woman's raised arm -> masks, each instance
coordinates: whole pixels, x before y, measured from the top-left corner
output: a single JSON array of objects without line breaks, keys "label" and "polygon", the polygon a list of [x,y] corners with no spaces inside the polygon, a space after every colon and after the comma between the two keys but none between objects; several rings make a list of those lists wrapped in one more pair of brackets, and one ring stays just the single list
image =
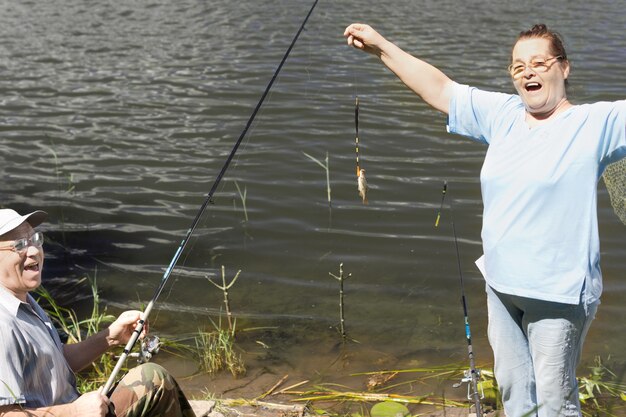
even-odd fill
[{"label": "woman's raised arm", "polygon": [[348,45],[372,54],[378,56],[381,60],[406,86],[417,94],[428,104],[435,109],[447,114],[449,110],[449,103],[453,81],[437,68],[424,61],[417,58],[404,51],[393,43],[388,41],[367,24],[353,23],[346,28],[344,35],[347,39]]}]

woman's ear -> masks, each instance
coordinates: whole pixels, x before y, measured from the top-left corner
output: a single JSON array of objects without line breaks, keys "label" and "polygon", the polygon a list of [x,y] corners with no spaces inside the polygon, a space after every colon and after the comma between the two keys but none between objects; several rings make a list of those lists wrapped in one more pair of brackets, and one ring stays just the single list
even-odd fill
[{"label": "woman's ear", "polygon": [[567,80],[569,76],[570,70],[570,65],[568,60],[565,60],[561,62],[562,68],[563,66],[563,71],[564,79]]}]

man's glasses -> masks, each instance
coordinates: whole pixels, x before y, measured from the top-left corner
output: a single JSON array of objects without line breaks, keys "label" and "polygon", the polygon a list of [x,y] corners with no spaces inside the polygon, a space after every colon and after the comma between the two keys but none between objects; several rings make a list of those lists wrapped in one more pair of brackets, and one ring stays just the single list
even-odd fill
[{"label": "man's glasses", "polygon": [[554,56],[556,57],[542,58],[538,57],[531,60],[528,64],[521,62],[516,62],[508,66],[508,70],[511,75],[514,79],[520,79],[525,72],[526,68],[530,68],[537,73],[544,73],[548,71],[551,66],[550,61],[562,59],[562,56]]},{"label": "man's glasses", "polygon": [[0,250],[11,250],[16,252],[20,254],[24,253],[30,246],[34,246],[38,248],[41,248],[44,242],[44,236],[42,232],[36,232],[29,238],[23,238],[12,241],[9,246],[0,247]]}]

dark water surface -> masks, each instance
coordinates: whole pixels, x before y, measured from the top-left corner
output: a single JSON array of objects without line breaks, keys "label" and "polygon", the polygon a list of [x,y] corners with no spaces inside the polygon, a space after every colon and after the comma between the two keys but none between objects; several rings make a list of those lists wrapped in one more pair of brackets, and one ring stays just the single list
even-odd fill
[{"label": "dark water surface", "polygon": [[[222,307],[222,294],[205,279],[219,279],[222,264],[229,278],[242,271],[230,294],[239,329],[274,326],[274,330],[250,331],[240,339],[251,375],[291,373],[295,378],[352,383],[351,372],[466,362],[466,349],[450,211],[453,206],[477,359],[482,365],[492,362],[487,340],[484,283],[473,263],[480,255],[481,200],[478,178],[485,147],[445,133],[445,117],[425,106],[373,58],[347,47],[341,33],[351,21],[366,21],[405,49],[432,62],[457,81],[492,90],[513,91],[506,69],[511,45],[518,32],[542,21],[563,34],[572,66],[570,97],[575,103],[624,99],[626,87],[623,1],[410,1],[320,1],[206,212],[151,318],[153,331],[178,339],[212,326]],[[77,0],[44,1],[0,1],[0,204],[22,210],[41,208],[50,212],[45,283],[62,299],[79,306],[89,293],[70,285],[83,276],[97,277],[103,300],[111,313],[147,302],[312,3],[300,0],[212,1],[176,0],[86,2]],[[601,182],[599,209],[605,294],[584,353],[583,366],[591,364],[596,354],[624,367],[626,230],[611,210],[605,187]],[[338,283],[328,273],[338,274],[340,262],[351,276],[345,283],[346,326],[350,336],[359,341],[340,362],[332,362],[337,357]],[[360,96],[361,161],[371,185],[369,206],[361,205],[356,192],[354,137],[354,98]],[[323,160],[329,154],[332,210],[326,200],[326,173],[303,153]],[[440,228],[433,228],[444,179],[450,184]],[[208,380],[196,384],[220,391],[239,382]]]}]

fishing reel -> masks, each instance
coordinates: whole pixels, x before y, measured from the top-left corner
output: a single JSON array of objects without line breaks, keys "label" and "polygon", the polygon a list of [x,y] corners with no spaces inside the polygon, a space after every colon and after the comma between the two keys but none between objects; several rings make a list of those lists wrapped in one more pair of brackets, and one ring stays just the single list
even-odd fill
[{"label": "fishing reel", "polygon": [[130,357],[136,357],[139,364],[149,362],[151,358],[159,352],[161,344],[160,338],[155,335],[151,335],[146,337],[141,341],[140,348],[139,352],[134,352],[127,355]]},{"label": "fishing reel", "polygon": [[[467,368],[464,372],[463,377],[460,382],[453,384],[453,387],[456,388],[460,387],[462,384],[467,383],[467,400],[473,400],[474,398],[472,394],[472,370]],[[477,383],[477,385],[479,392],[480,399],[484,399],[485,397],[483,386],[481,383]],[[475,372],[477,380],[481,377],[481,370],[477,369],[473,372]]]}]

